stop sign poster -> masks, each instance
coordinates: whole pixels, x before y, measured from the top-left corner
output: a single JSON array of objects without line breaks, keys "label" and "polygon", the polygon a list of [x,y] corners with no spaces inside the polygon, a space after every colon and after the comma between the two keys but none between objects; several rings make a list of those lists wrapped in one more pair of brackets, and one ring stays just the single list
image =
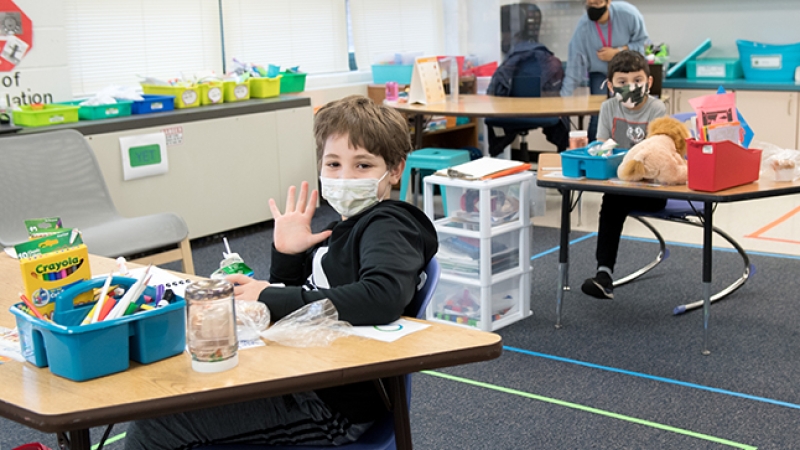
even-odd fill
[{"label": "stop sign poster", "polygon": [[28,16],[11,0],[0,0],[0,72],[8,72],[12,70],[17,66],[32,47],[33,43],[33,29],[32,22]]}]

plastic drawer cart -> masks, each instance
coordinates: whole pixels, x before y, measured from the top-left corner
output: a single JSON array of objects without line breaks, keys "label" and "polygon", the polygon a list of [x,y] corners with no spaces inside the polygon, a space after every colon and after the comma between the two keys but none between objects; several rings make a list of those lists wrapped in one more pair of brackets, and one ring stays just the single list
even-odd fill
[{"label": "plastic drawer cart", "polygon": [[[424,209],[427,216],[434,221],[439,241],[437,257],[441,267],[440,281],[426,314],[426,319],[489,331],[493,331],[530,316],[530,245],[531,241],[530,202],[531,185],[534,179],[534,172],[525,172],[485,181],[468,181],[436,175],[425,177]],[[447,205],[444,217],[434,220],[434,184],[447,191]]]}]

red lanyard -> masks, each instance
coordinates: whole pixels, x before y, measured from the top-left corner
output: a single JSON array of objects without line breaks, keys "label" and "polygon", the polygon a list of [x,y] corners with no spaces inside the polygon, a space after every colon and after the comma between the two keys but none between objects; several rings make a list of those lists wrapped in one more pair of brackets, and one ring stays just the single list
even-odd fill
[{"label": "red lanyard", "polygon": [[602,33],[601,29],[598,23],[599,22],[594,22],[599,36],[604,47],[611,47],[612,29],[612,22],[610,17],[609,15],[608,26],[608,43],[606,43],[606,40]]}]

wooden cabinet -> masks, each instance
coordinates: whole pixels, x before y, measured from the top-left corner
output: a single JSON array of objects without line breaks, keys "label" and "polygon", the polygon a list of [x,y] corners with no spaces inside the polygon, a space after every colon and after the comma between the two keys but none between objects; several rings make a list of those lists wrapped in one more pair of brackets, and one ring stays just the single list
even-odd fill
[{"label": "wooden cabinet", "polygon": [[798,92],[762,91],[748,91],[741,90],[736,91],[737,107],[754,132],[754,139],[776,145],[783,148],[792,149],[798,149],[798,96]]}]

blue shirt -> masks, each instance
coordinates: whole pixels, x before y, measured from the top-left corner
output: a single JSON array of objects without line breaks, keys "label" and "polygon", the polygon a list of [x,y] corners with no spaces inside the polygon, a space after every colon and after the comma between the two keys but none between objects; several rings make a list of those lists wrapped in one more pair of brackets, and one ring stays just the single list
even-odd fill
[{"label": "blue shirt", "polygon": [[[648,38],[643,17],[636,7],[626,2],[615,0],[609,3],[610,18],[606,25],[591,21],[586,14],[581,17],[569,44],[567,68],[561,91],[561,96],[571,96],[574,90],[583,80],[587,72],[596,72],[607,74],[608,62],[602,61],[597,57],[597,52],[604,46],[597,29],[598,24],[603,37],[606,41],[607,46],[617,48],[627,45],[629,49],[644,54],[644,45]],[[612,30],[611,43],[608,46],[608,26],[610,22]]]}]

